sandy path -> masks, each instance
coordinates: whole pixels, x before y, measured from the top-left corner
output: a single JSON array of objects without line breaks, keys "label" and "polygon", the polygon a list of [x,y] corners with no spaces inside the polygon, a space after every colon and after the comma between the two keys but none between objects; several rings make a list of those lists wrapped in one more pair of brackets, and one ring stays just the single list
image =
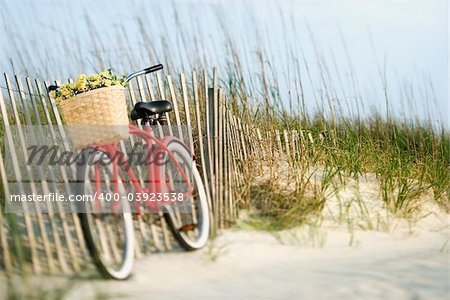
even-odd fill
[{"label": "sandy path", "polygon": [[[340,228],[328,229],[326,243],[320,247],[305,244],[300,237],[303,232],[285,232],[277,237],[268,233],[245,230],[229,230],[224,232],[206,249],[192,253],[178,252],[166,254],[155,254],[137,262],[133,277],[126,282],[102,281],[83,284],[73,291],[74,299],[81,294],[88,296],[96,290],[113,298],[160,299],[346,299],[449,299],[448,227],[417,228],[405,231],[399,230],[394,234],[385,232],[363,231],[356,232],[353,238],[354,246],[348,246],[350,235]],[[211,260],[217,253],[217,260]]]},{"label": "sandy path", "polygon": [[[245,215],[243,211],[237,225],[241,229],[231,229],[224,231],[206,247],[200,251],[188,253],[181,251],[151,255],[136,261],[133,277],[123,282],[86,279],[77,280],[64,299],[98,299],[102,297],[117,299],[359,299],[449,299],[449,253],[450,215],[437,206],[430,197],[422,199],[414,216],[407,220],[392,214],[385,206],[379,196],[380,186],[373,177],[367,176],[357,181],[350,181],[327,199],[324,209],[317,216],[301,227],[272,234],[248,229],[245,225]],[[58,279],[63,282],[67,281],[66,277],[50,278],[32,278],[36,280],[36,287],[47,286],[56,287]],[[0,275],[0,300],[4,290]]]}]

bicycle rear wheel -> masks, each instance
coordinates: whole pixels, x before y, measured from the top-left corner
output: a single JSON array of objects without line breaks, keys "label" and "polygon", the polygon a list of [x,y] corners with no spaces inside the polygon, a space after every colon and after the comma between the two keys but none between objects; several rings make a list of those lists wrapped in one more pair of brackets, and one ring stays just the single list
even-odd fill
[{"label": "bicycle rear wheel", "polygon": [[[187,199],[183,199],[181,203],[176,203],[164,206],[165,216],[167,222],[175,238],[183,248],[189,251],[200,249],[206,244],[209,236],[210,225],[209,210],[204,186],[200,175],[190,154],[190,152],[182,142],[178,141],[172,141],[167,145],[168,150],[173,154],[175,159],[188,177],[193,190],[191,195]],[[184,193],[188,188],[173,160],[166,154],[166,162],[164,166],[164,176],[168,193]]]},{"label": "bicycle rear wheel", "polygon": [[102,275],[106,278],[122,280],[129,277],[132,270],[134,255],[134,238],[132,214],[125,194],[125,189],[120,177],[117,183],[113,183],[113,166],[105,153],[94,149],[85,149],[83,152],[85,164],[79,165],[77,169],[78,188],[78,195],[85,195],[86,200],[90,197],[91,201],[83,201],[78,204],[82,206],[78,214],[82,228],[83,234],[90,253],[96,266]]}]

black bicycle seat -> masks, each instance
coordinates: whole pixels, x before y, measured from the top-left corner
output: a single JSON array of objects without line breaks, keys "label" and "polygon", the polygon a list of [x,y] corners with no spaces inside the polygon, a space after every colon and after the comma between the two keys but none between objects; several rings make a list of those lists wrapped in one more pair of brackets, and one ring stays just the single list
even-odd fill
[{"label": "black bicycle seat", "polygon": [[137,102],[134,107],[132,111],[130,116],[132,120],[136,120],[140,119],[156,114],[160,114],[171,111],[172,109],[172,103],[166,100],[157,100],[159,101],[143,102]]}]

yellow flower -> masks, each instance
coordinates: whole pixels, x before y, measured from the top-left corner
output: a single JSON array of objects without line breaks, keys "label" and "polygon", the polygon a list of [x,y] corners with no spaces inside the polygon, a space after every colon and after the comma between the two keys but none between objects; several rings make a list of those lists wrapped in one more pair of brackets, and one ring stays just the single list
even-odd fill
[{"label": "yellow flower", "polygon": [[99,74],[92,74],[94,75],[89,75],[88,78],[89,81],[97,81],[101,79]]},{"label": "yellow flower", "polygon": [[108,87],[112,85],[112,80],[108,79],[106,79],[103,81],[104,85],[104,86]]},{"label": "yellow flower", "polygon": [[67,84],[63,84],[61,88],[61,93],[64,98],[67,98],[71,96],[72,95],[72,91],[70,89]]},{"label": "yellow flower", "polygon": [[116,80],[115,82],[114,80],[114,85],[120,86],[124,84],[123,83],[122,80]]},{"label": "yellow flower", "polygon": [[91,81],[89,84],[89,85],[91,89],[95,89],[100,87],[101,81],[99,80],[97,81]]},{"label": "yellow flower", "polygon": [[62,100],[62,96],[58,97],[55,98],[56,103],[60,103],[63,99]]},{"label": "yellow flower", "polygon": [[111,79],[111,75],[109,71],[107,70],[105,71],[104,71],[98,74],[100,75],[100,76],[106,79]]},{"label": "yellow flower", "polygon": [[50,90],[49,96],[54,99],[56,99],[56,92],[57,91],[53,90],[51,92]]},{"label": "yellow flower", "polygon": [[100,75],[96,74],[92,75],[90,75],[88,76],[89,82],[89,87],[92,89],[98,88],[101,84],[101,79]]},{"label": "yellow flower", "polygon": [[76,94],[103,87],[115,86],[126,86],[126,82],[124,82],[124,78],[119,78],[119,76],[113,73],[111,69],[109,69],[96,74],[88,75],[84,74],[80,74],[77,79],[74,83],[70,83],[62,84],[61,88],[55,93],[51,93],[51,97],[60,101],[73,96]]},{"label": "yellow flower", "polygon": [[81,92],[86,90],[87,82],[86,75],[84,74],[80,74],[82,75],[79,75],[77,80],[76,85],[77,90]]}]

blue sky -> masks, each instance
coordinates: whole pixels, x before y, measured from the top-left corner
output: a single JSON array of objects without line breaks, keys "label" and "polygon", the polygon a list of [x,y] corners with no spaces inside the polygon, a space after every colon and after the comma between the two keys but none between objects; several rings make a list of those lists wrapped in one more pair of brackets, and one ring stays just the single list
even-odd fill
[{"label": "blue sky", "polygon": [[[261,1],[138,1],[71,1],[31,0],[27,1],[0,1],[4,9],[0,16],[0,41],[3,51],[0,61],[0,72],[12,72],[10,60],[14,61],[15,72],[37,77],[63,78],[98,69],[99,65],[92,53],[93,43],[88,32],[94,27],[101,37],[105,48],[102,55],[112,66],[125,71],[162,60],[168,55],[172,55],[173,71],[189,70],[186,61],[198,54],[193,47],[183,50],[174,15],[174,6],[177,11],[181,25],[190,33],[189,38],[197,37],[206,41],[207,48],[204,53],[206,67],[226,66],[225,52],[226,42],[217,19],[220,17],[235,40],[240,56],[246,59],[249,66],[248,77],[260,71],[254,57],[258,45],[266,49],[267,59],[274,65],[283,90],[291,90],[296,77],[289,70],[290,63],[286,57],[288,46],[293,48],[294,56],[307,61],[312,72],[308,104],[312,110],[318,102],[310,99],[321,90],[321,58],[331,70],[336,63],[337,72],[332,72],[328,80],[336,86],[335,98],[343,103],[360,93],[368,111],[384,111],[383,87],[379,73],[385,71],[393,110],[398,116],[430,118],[434,121],[448,122],[449,105],[448,100],[448,2],[439,0],[407,1]],[[155,56],[150,59],[145,53],[141,35],[134,19],[136,15],[141,16],[155,39]],[[68,46],[81,54],[78,62],[70,61],[62,41],[62,35],[74,44]],[[129,40],[128,44],[115,38],[121,24],[125,24]],[[359,92],[353,90],[350,75],[352,71],[357,78]],[[24,67],[20,62],[19,53],[32,53],[24,59],[30,62]],[[133,61],[123,58],[120,54],[127,51],[133,53]],[[161,36],[166,36],[168,48],[161,44]],[[91,25],[86,25],[86,14],[91,18]],[[406,92],[412,85],[415,91]],[[347,52],[351,60],[351,67],[348,61]],[[346,53],[343,40],[348,48]],[[319,49],[319,57],[314,49]]]}]

